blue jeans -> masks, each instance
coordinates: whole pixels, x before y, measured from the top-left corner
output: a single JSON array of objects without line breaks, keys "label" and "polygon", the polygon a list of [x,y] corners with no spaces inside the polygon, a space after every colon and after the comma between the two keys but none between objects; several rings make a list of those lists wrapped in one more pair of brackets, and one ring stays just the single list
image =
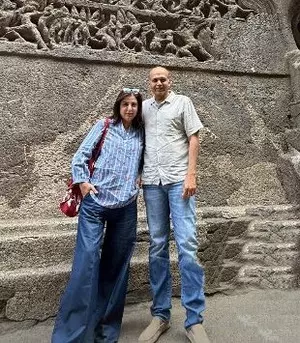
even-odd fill
[{"label": "blue jeans", "polygon": [[186,310],[186,314],[185,327],[187,328],[203,321],[202,313],[205,309],[204,282],[204,271],[197,261],[197,254],[198,244],[196,234],[196,224],[195,197],[191,197],[186,200],[182,198],[183,182],[173,183],[175,184],[161,185],[143,185],[143,192],[146,206],[147,218],[150,234],[149,262],[150,282],[153,295],[153,303],[151,309],[152,316],[158,316],[165,320],[169,320],[170,316],[172,288],[169,253],[170,217],[173,225],[175,239],[178,252],[179,263],[179,267],[181,278],[181,301]]},{"label": "blue jeans", "polygon": [[[122,208],[111,209],[102,207],[93,200],[92,196],[88,194],[83,200],[81,205],[78,222],[78,230],[74,258],[71,275],[60,305],[55,324],[51,343],[114,343],[118,341],[124,309],[127,286],[128,282],[129,266],[136,239],[137,208],[135,201]],[[106,221],[106,230],[103,228]]]}]

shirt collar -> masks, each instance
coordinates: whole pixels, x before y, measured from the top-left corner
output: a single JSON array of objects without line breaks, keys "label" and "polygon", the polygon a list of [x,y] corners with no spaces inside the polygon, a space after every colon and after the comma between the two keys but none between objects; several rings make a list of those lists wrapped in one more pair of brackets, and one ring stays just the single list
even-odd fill
[{"label": "shirt collar", "polygon": [[[172,91],[171,90],[168,96],[163,102],[159,103],[159,106],[163,105],[165,103],[171,103],[171,102],[173,99],[175,95],[176,94]],[[153,105],[157,104],[157,103],[154,97],[152,97],[152,99],[151,104]]]},{"label": "shirt collar", "polygon": [[120,129],[121,131],[127,133],[131,133],[133,130],[132,125],[126,130],[122,122],[122,120],[120,120],[117,125]]}]

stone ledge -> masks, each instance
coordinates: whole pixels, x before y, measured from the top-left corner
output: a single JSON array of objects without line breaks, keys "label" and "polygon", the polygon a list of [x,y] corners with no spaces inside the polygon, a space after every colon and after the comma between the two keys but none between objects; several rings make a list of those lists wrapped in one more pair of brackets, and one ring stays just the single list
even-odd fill
[{"label": "stone ledge", "polygon": [[272,69],[266,70],[262,68],[250,66],[242,61],[218,60],[200,62],[189,58],[178,58],[170,56],[163,56],[140,53],[133,54],[124,52],[99,51],[80,47],[70,47],[66,46],[47,51],[36,49],[34,45],[29,43],[24,43],[0,41],[0,55],[15,56],[37,58],[49,58],[64,61],[68,61],[105,64],[114,65],[120,65],[124,67],[133,66],[137,66],[150,68],[155,65],[159,65],[175,69],[186,70],[203,71],[213,73],[240,74],[244,75],[282,77],[289,77],[289,70],[280,70]]}]

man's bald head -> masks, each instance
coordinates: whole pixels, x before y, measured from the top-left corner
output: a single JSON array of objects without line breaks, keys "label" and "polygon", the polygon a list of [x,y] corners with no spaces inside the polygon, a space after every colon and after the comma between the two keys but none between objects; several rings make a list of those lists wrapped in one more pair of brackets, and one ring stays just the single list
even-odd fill
[{"label": "man's bald head", "polygon": [[157,66],[150,70],[149,77],[151,80],[151,75],[159,73],[160,74],[165,74],[170,80],[171,78],[171,74],[169,70],[163,67],[159,66]]}]

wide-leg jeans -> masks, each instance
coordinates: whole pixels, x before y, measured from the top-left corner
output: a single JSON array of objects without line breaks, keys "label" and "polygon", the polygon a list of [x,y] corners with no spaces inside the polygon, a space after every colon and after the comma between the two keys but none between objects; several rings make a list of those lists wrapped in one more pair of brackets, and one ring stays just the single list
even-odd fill
[{"label": "wide-leg jeans", "polygon": [[61,301],[52,336],[52,343],[113,343],[118,341],[124,309],[130,262],[136,239],[137,207],[135,201],[122,208],[110,209],[102,207],[89,194],[83,198],[79,214],[77,238],[72,269],[69,281]]},{"label": "wide-leg jeans", "polygon": [[170,217],[173,225],[174,235],[178,252],[179,263],[179,267],[181,278],[181,301],[186,310],[186,318],[184,326],[187,328],[203,321],[202,313],[205,308],[204,283],[204,271],[197,259],[197,251],[198,245],[196,231],[196,221],[195,200],[194,196],[187,199],[182,199],[183,186],[183,182],[164,185],[143,185],[143,192],[146,208],[147,218],[150,234],[149,263],[150,281],[153,297],[153,303],[151,309],[152,316],[158,316],[165,320],[169,320],[170,316],[172,289],[172,282],[170,270],[169,247],[170,225]]}]

